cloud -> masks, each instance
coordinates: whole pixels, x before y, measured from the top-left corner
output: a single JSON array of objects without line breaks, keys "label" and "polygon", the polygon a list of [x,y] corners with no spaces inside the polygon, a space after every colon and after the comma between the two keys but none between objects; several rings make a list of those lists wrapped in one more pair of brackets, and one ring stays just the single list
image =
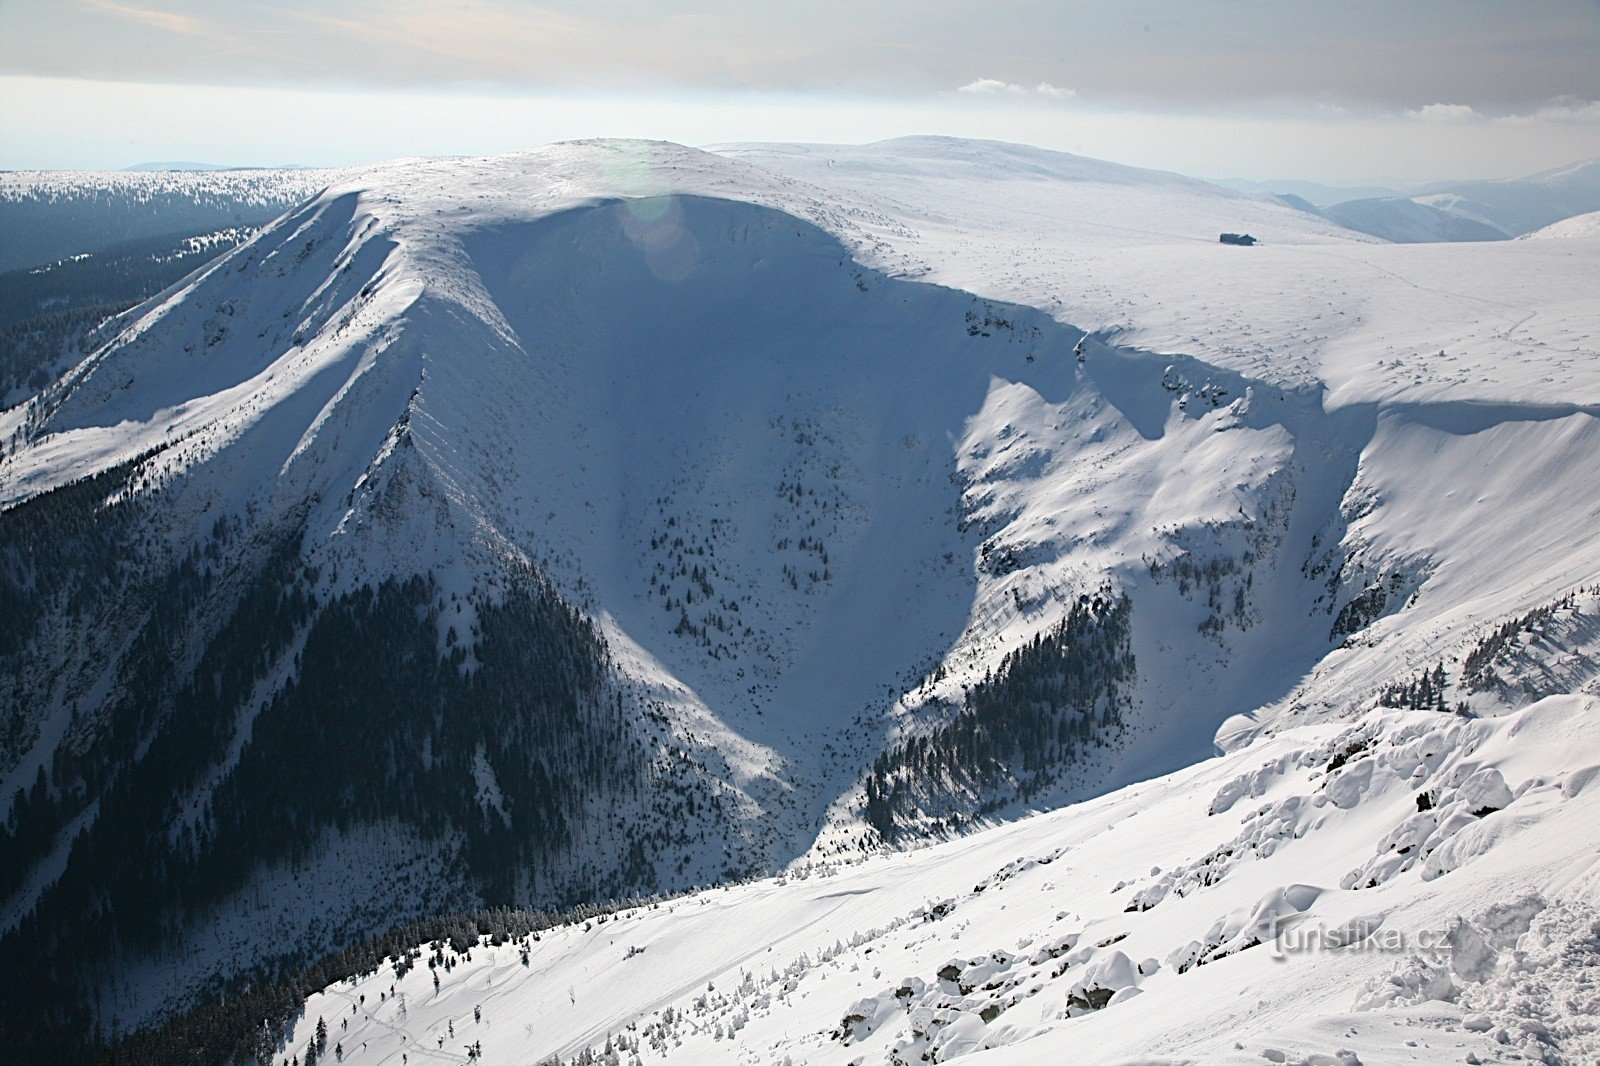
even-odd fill
[{"label": "cloud", "polygon": [[1512,116],[1519,121],[1550,122],[1570,122],[1589,123],[1600,122],[1600,100],[1562,99],[1550,103],[1537,109],[1529,115]]},{"label": "cloud", "polygon": [[980,78],[958,87],[957,92],[973,95],[986,96],[1039,97],[1057,100],[1065,100],[1076,96],[1075,90],[1055,86],[1046,82],[1042,82],[1032,87],[992,78]]},{"label": "cloud", "polygon": [[1023,86],[990,78],[980,78],[959,87],[956,91],[976,95],[997,95],[1006,94],[1021,95],[1026,93],[1027,89]]},{"label": "cloud", "polygon": [[[1075,0],[1007,5],[1006,19],[972,19],[969,4],[919,4],[919,18],[907,21],[902,5],[819,0],[812,4],[731,3],[678,5],[642,0],[0,0],[0,69],[9,74],[204,85],[330,85],[394,88],[489,86],[512,89],[709,91],[803,93],[897,102],[937,98],[1044,108],[1092,97],[1094,105],[1189,114],[1206,109],[1270,116],[1322,100],[1348,108],[1353,116],[1409,124],[1443,115],[1433,102],[1473,107],[1481,123],[1532,113],[1561,96],[1600,100],[1600,23],[1593,0],[1544,0],[1536,4],[1419,0],[1397,5],[1355,0],[1251,5],[1250,33],[1239,33],[1238,0],[1151,0],[1135,6]],[[1554,114],[1551,125],[1586,125]],[[1071,57],[1063,61],[1062,40],[1072,41]],[[225,47],[195,48],[197,39]]]},{"label": "cloud", "polygon": [[111,0],[84,0],[88,6],[116,16],[171,32],[191,36],[206,36],[209,32],[208,26],[200,20],[187,15],[115,2]]},{"label": "cloud", "polygon": [[1433,103],[1414,110],[1409,110],[1405,112],[1407,118],[1426,122],[1447,123],[1459,123],[1472,121],[1480,117],[1477,111],[1469,105],[1461,104]]},{"label": "cloud", "polygon": [[1404,117],[1416,121],[1444,124],[1457,124],[1482,121],[1500,125],[1533,126],[1548,124],[1588,125],[1600,123],[1600,100],[1592,100],[1579,97],[1557,97],[1529,110],[1508,112],[1502,111],[1481,111],[1469,105],[1436,103],[1404,111]]}]

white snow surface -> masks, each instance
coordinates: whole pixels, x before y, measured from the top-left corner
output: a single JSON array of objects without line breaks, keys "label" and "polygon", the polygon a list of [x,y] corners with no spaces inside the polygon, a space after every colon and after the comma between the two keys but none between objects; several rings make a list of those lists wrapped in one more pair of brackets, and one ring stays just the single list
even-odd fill
[{"label": "white snow surface", "polygon": [[[867,145],[724,145],[713,150],[842,192],[890,204],[908,233],[893,241],[894,267],[988,296],[1043,307],[1066,322],[1146,350],[1187,355],[1282,384],[1322,384],[1330,407],[1373,401],[1463,399],[1593,403],[1600,391],[1595,308],[1600,305],[1600,275],[1590,251],[1526,251],[1532,242],[1407,246],[1386,245],[1290,207],[1189,179],[1023,147],[935,138],[910,138]],[[1249,232],[1264,243],[1251,249],[1222,245],[1216,239],[1224,231]]]},{"label": "white snow surface", "polygon": [[430,948],[404,977],[389,965],[311,997],[282,1057],[302,1051],[321,1017],[349,1064],[462,1061],[475,1044],[486,1062],[533,1062],[611,1048],[622,1062],[808,1062],[1206,1063],[1595,1062],[1600,1040],[1600,697],[1554,696],[1505,717],[1469,721],[1426,711],[1377,714],[1350,728],[1307,727],[1087,803],[931,848],[691,895],[448,956],[435,991]]},{"label": "white snow surface", "polygon": [[[681,1061],[885,1061],[978,1054],[980,1061],[1399,1061],[1524,1052],[1592,1062],[1580,973],[1593,966],[1600,601],[1586,591],[1495,654],[1491,684],[1467,685],[1465,656],[1496,627],[1594,583],[1600,561],[1600,243],[1578,240],[1387,246],[1285,206],[1188,179],[1017,146],[921,137],[866,146],[744,145],[701,151],[658,142],[580,141],[487,159],[399,161],[355,173],[120,321],[111,341],[39,398],[0,415],[0,505],[142,456],[135,492],[161,487],[163,551],[184,552],[224,513],[270,522],[309,508],[307,552],[333,591],[430,570],[447,594],[487,585],[505,557],[533,560],[602,625],[623,678],[738,799],[753,864],[791,873],[541,935],[524,969],[515,946],[477,950],[434,991],[426,965],[395,983],[388,970],[312,999],[291,1051],[323,1014],[348,1061],[459,1061],[477,1039],[492,1063],[573,1054],[626,1031]],[[856,782],[888,737],[922,728],[1017,645],[1057,623],[1077,594],[1108,585],[1131,596],[1139,674],[1127,733],[1031,807],[1083,803],[919,851],[863,860]],[[1467,955],[1319,950],[1272,960],[1271,934],[1360,921],[1407,937],[1454,927]],[[1379,708],[1386,689],[1438,664],[1464,714]],[[71,722],[65,695],[0,791],[31,780]],[[292,938],[303,904],[255,890],[233,910]],[[486,817],[496,811],[496,769],[480,758],[473,770]],[[1258,247],[1219,245],[1220,231],[1250,231]],[[716,590],[689,607],[693,568]]]},{"label": "white snow surface", "polygon": [[1524,235],[1518,239],[1531,240],[1558,239],[1589,239],[1600,238],[1600,211],[1571,216]]}]

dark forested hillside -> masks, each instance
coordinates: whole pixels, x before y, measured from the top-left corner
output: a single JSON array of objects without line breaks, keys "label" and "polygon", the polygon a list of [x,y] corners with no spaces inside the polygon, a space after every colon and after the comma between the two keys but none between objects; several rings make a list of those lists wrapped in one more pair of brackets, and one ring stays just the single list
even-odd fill
[{"label": "dark forested hillside", "polygon": [[1061,623],[1006,655],[998,669],[967,690],[964,704],[950,721],[928,732],[914,735],[877,757],[865,783],[865,817],[886,841],[896,839],[908,823],[954,828],[977,816],[1030,796],[1058,780],[1063,771],[1090,747],[1114,740],[1121,726],[1127,686],[1133,679],[1135,664],[1131,648],[1131,604],[1127,596],[1104,590],[1080,596]]},{"label": "dark forested hillside", "polygon": [[86,354],[95,338],[95,327],[110,317],[166,289],[206,263],[248,239],[253,231],[244,227],[198,233],[171,233],[118,243],[102,251],[75,255],[41,266],[0,273],[0,407],[11,406],[37,393]]},{"label": "dark forested hillside", "polygon": [[316,171],[224,171],[201,174],[186,173],[18,175],[0,188],[0,271],[42,266],[64,258],[103,251],[119,243],[154,238],[165,234],[210,232],[229,228],[253,228],[265,224],[318,189],[322,180]]},{"label": "dark forested hillside", "polygon": [[[426,573],[333,594],[302,560],[298,528],[245,534],[237,523],[219,522],[207,545],[156,574],[133,564],[142,507],[112,501],[139,463],[135,461],[0,513],[0,603],[6,623],[0,642],[9,693],[5,751],[26,752],[27,703],[52,691],[34,682],[53,668],[38,657],[64,627],[124,634],[112,655],[115,686],[102,705],[83,703],[64,742],[13,801],[0,835],[1,896],[25,889],[17,879],[57,848],[65,869],[25,920],[0,941],[6,959],[0,1039],[9,1043],[41,1025],[55,1032],[85,1031],[85,1009],[108,978],[95,959],[157,957],[176,931],[217,907],[265,869],[314,863],[327,839],[401,835],[434,861],[426,870],[394,871],[371,912],[303,916],[299,931],[256,946],[256,965],[292,969],[394,925],[471,904],[502,906],[602,899],[655,888],[653,851],[673,836],[637,824],[614,860],[593,859],[545,879],[588,826],[587,804],[623,808],[657,789],[650,745],[622,703],[608,694],[608,651],[593,627],[527,566],[509,570],[498,597],[474,597],[470,633],[440,621],[447,596]],[[710,805],[713,798],[674,791],[660,802]],[[219,981],[239,971],[217,963]]]}]

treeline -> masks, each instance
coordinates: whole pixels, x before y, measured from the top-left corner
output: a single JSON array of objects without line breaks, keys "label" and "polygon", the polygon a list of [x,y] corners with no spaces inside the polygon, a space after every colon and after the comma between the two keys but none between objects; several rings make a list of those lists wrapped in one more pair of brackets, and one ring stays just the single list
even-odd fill
[{"label": "treeline", "polygon": [[[1459,691],[1470,694],[1490,691],[1503,683],[1496,668],[1505,666],[1524,641],[1544,638],[1563,612],[1573,616],[1581,611],[1579,596],[1600,591],[1600,587],[1575,589],[1555,600],[1502,623],[1491,630],[1468,650],[1462,660]],[[1406,680],[1389,684],[1380,689],[1377,702],[1380,706],[1418,710],[1452,711],[1463,714],[1470,712],[1466,701],[1457,701],[1452,707],[1448,697],[1450,682],[1443,661]]]},{"label": "treeline", "polygon": [[1559,611],[1577,612],[1577,597],[1581,589],[1568,593],[1555,602],[1536,608],[1520,617],[1505,622],[1479,641],[1466,655],[1463,661],[1463,684],[1471,693],[1491,690],[1499,680],[1495,671],[1495,663],[1516,645],[1522,636],[1536,637],[1544,633]]},{"label": "treeline", "polygon": [[402,975],[416,965],[441,966],[484,943],[493,946],[524,939],[554,927],[592,920],[605,921],[610,915],[643,906],[658,906],[663,897],[649,896],[585,905],[558,912],[496,907],[469,913],[446,914],[410,922],[326,956],[285,976],[275,976],[265,968],[235,979],[210,1002],[149,1029],[108,1041],[100,1040],[87,1016],[67,1026],[38,1031],[7,1047],[7,1053],[40,1066],[69,1062],[81,1066],[234,1066],[269,1063],[284,1052],[284,1044],[308,997],[328,987],[368,976],[388,962]]},{"label": "treeline", "polygon": [[107,304],[127,307],[176,283],[198,267],[249,238],[254,230],[238,228],[201,233],[171,233],[117,244],[96,253],[62,259],[48,265],[0,273],[0,326],[9,326],[51,311],[68,310]]},{"label": "treeline", "polygon": [[1059,772],[1091,744],[1104,743],[1119,730],[1136,663],[1131,648],[1131,602],[1126,595],[1106,590],[1080,596],[1058,625],[1008,654],[996,670],[966,692],[963,705],[948,723],[903,741],[878,756],[865,780],[864,816],[886,842],[895,840],[913,819],[931,816],[951,824],[1030,797],[1059,778]]},{"label": "treeline", "polygon": [[[1468,694],[1490,691],[1503,682],[1495,667],[1505,665],[1524,640],[1538,640],[1546,635],[1561,613],[1576,614],[1581,610],[1578,596],[1593,591],[1580,588],[1497,626],[1476,642],[1463,657],[1458,690]],[[1469,713],[1469,705],[1460,699],[1452,705],[1449,699],[1450,680],[1442,661],[1406,680],[1389,684],[1380,689],[1377,702],[1380,706],[1416,710],[1451,711],[1462,714]]]},{"label": "treeline", "polygon": [[1438,662],[1432,670],[1424,670],[1414,677],[1405,681],[1388,684],[1381,690],[1378,701],[1381,706],[1401,709],[1445,711],[1454,710],[1459,713],[1465,713],[1468,707],[1463,703],[1459,703],[1453,708],[1447,705],[1448,680],[1443,664]]},{"label": "treeline", "polygon": [[200,234],[169,234],[120,243],[95,254],[67,258],[44,266],[0,273],[0,406],[10,406],[40,392],[87,352],[86,340],[98,324],[177,283],[194,270],[249,238],[252,229],[230,229]]},{"label": "treeline", "polygon": [[11,270],[45,265],[71,256],[102,251],[118,245],[144,240],[172,239],[166,235],[204,233],[225,229],[263,226],[303,198],[304,186],[276,192],[263,188],[244,198],[219,191],[177,190],[141,194],[85,183],[69,189],[0,199],[0,269]]},{"label": "treeline", "polygon": [[[33,744],[41,718],[56,697],[56,684],[65,682],[70,697],[72,680],[50,654],[55,631],[68,627],[117,634],[108,605],[119,601],[133,578],[133,531],[143,507],[121,494],[145,456],[141,456],[52,490],[0,512],[0,708],[0,764],[10,769]],[[60,787],[76,775],[63,772],[70,747],[62,744],[52,761],[41,765],[29,787],[0,799],[0,831],[0,861],[0,881],[0,898],[20,884],[31,862],[47,848],[59,830],[86,805],[89,781],[76,788]]]},{"label": "treeline", "polygon": [[97,304],[39,314],[0,328],[0,407],[9,407],[35,396],[88,354],[96,327],[131,305],[131,301]]},{"label": "treeline", "polygon": [[[540,872],[558,870],[588,803],[611,809],[641,798],[649,782],[651,755],[620,700],[607,694],[608,653],[599,633],[531,568],[510,570],[497,599],[475,598],[476,634],[440,649],[445,595],[428,575],[390,580],[324,600],[316,593],[319,575],[303,564],[299,529],[247,536],[240,526],[220,521],[209,543],[155,577],[124,573],[123,537],[102,502],[128,470],[120,468],[4,513],[3,645],[19,663],[41,617],[92,625],[95,600],[137,603],[143,615],[117,660],[112,696],[74,719],[75,736],[9,807],[0,849],[9,894],[52,847],[68,846],[65,869],[23,921],[0,941],[0,1046],[13,1047],[30,1032],[86,1029],[103,959],[160,956],[266,863],[292,867],[314,855],[330,832],[391,825],[436,844],[450,862],[441,884],[392,884],[392,898],[361,901],[400,917],[457,907],[462,894],[502,906],[530,899],[608,898],[653,889],[657,857],[638,840],[618,865],[587,870],[582,888],[539,883]],[[284,943],[268,966],[296,966],[336,945]],[[18,670],[14,683],[35,711],[49,690],[36,671]],[[251,738],[225,773],[229,749],[247,720]],[[496,782],[496,803],[484,803],[479,779],[486,769]],[[21,751],[26,722],[12,720],[9,752]],[[70,841],[63,834],[93,804],[93,815]],[[338,937],[370,936],[371,928],[352,928]],[[64,608],[84,599],[79,616]]]}]

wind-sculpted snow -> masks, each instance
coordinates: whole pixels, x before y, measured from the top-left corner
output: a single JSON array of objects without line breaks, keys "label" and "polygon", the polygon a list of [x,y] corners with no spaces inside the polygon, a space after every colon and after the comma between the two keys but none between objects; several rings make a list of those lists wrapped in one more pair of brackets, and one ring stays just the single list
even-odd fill
[{"label": "wind-sculpted snow", "polygon": [[1545,1063],[1592,1062],[1600,1053],[1600,913],[1590,902],[1555,902],[1534,891],[1451,920],[1426,955],[1412,955],[1395,964],[1392,972],[1372,978],[1357,1003],[1358,1010],[1379,1010],[1446,1002],[1462,1012],[1460,1027],[1486,1037],[1487,1052],[1468,1052],[1465,1062],[1482,1063],[1508,1059]]},{"label": "wind-sculpted snow", "polygon": [[1276,939],[1289,923],[1309,911],[1322,891],[1319,887],[1297,884],[1274,889],[1250,906],[1240,908],[1217,920],[1202,937],[1175,950],[1166,961],[1180,974],[1197,967],[1214,963],[1233,955]]},{"label": "wind-sculpted snow", "polygon": [[1370,889],[1417,867],[1424,882],[1459,866],[1486,848],[1462,848],[1456,838],[1488,816],[1513,806],[1515,798],[1500,771],[1476,761],[1477,748],[1492,729],[1490,722],[1440,714],[1436,723],[1411,721],[1398,728],[1376,716],[1290,758],[1281,757],[1226,784],[1209,803],[1212,816],[1229,813],[1245,799],[1290,793],[1246,812],[1243,832],[1196,862],[1166,871],[1137,889],[1127,910],[1151,910],[1170,896],[1182,898],[1221,881],[1241,865],[1265,859],[1307,834],[1329,808],[1348,811],[1366,806],[1373,797],[1401,790],[1415,794],[1415,807],[1377,842],[1376,856],[1340,878],[1341,889]]}]

